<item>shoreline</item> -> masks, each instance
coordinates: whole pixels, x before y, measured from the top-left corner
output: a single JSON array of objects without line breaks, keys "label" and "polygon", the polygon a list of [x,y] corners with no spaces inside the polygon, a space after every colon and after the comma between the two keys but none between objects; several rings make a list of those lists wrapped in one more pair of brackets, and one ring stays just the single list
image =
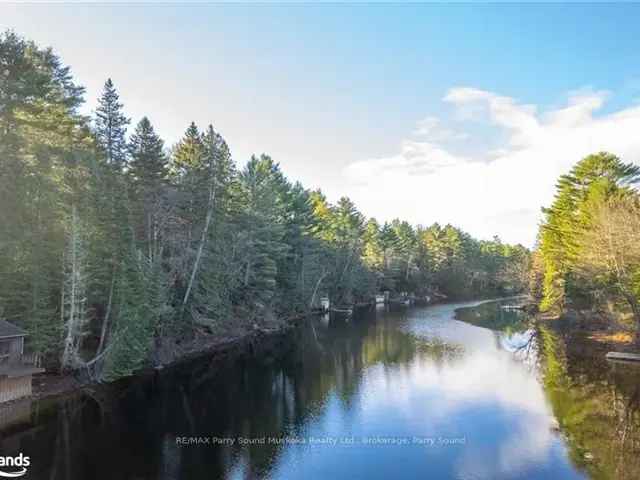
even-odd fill
[{"label": "shoreline", "polygon": [[[284,339],[308,317],[318,315],[317,311],[270,322],[267,326],[258,327],[255,323],[252,328],[240,328],[231,333],[205,334],[201,332],[180,352],[175,352],[172,358],[146,366],[125,377],[110,381],[98,382],[94,381],[84,382],[78,379],[76,375],[70,374],[43,373],[33,376],[32,395],[0,404],[0,410],[23,403],[54,399],[79,393],[105,389],[129,381],[162,374],[163,371],[177,369],[192,362],[203,359],[214,365],[233,358],[239,358],[270,353],[283,346],[277,344],[279,339]],[[472,302],[472,307],[483,303],[520,297],[516,296],[467,300],[463,302]],[[451,303],[455,305],[456,301],[416,304],[420,307]]]},{"label": "shoreline", "polygon": [[82,382],[73,374],[42,373],[33,376],[32,395],[0,404],[0,410],[11,408],[22,403],[55,399],[60,397],[69,396],[85,391],[89,392],[93,390],[109,388],[120,383],[161,374],[163,371],[175,369],[197,360],[207,358],[208,362],[215,364],[231,358],[238,358],[257,355],[270,351],[277,346],[278,339],[283,339],[309,315],[301,315],[281,320],[277,326],[263,327],[254,327],[235,334],[199,334],[184,351],[167,361],[160,362],[156,365],[150,365],[134,372],[130,375],[112,381],[96,382]]},{"label": "shoreline", "polygon": [[[251,327],[240,327],[230,333],[204,334],[200,331],[182,351],[174,352],[172,357],[144,367],[127,376],[110,381],[98,382],[94,381],[84,382],[80,380],[73,374],[42,373],[34,376],[31,395],[0,404],[0,411],[25,403],[37,401],[50,400],[79,393],[108,388],[120,383],[161,374],[163,371],[177,369],[191,362],[206,358],[209,363],[215,364],[234,357],[252,356],[274,351],[274,342],[285,337],[308,317],[321,314],[312,310],[311,312],[269,322],[261,327],[255,324]],[[435,302],[430,305],[442,302]]]},{"label": "shoreline", "polygon": [[[609,349],[615,351],[627,353],[640,353],[640,345],[634,343],[634,331],[626,326],[600,312],[582,311],[569,309],[556,316],[552,317],[539,312],[534,315],[536,321],[543,322],[557,332],[571,337],[582,345],[591,344],[599,350]],[[575,344],[572,348],[579,348]]]}]

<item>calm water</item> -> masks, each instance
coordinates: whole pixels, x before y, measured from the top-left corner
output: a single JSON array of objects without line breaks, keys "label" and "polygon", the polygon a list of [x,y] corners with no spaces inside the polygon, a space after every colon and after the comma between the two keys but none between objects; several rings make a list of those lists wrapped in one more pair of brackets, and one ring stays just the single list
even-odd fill
[{"label": "calm water", "polygon": [[640,478],[639,368],[607,364],[599,352],[579,347],[568,350],[565,335],[531,325],[519,314],[502,311],[495,302],[475,306],[471,304],[445,305],[394,311],[376,310],[350,320],[313,318],[291,336],[291,349],[280,357],[228,361],[213,368],[204,360],[153,379],[137,380],[62,401],[34,403],[13,426],[4,427],[2,450],[5,456],[21,451],[31,456],[32,466],[26,478],[69,479],[313,479],[318,478],[381,479],[396,478],[509,479]]}]

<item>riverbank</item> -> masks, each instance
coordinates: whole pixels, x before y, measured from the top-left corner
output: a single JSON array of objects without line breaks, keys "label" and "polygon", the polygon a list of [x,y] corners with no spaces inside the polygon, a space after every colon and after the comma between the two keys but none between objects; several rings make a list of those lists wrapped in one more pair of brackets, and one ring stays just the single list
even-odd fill
[{"label": "riverbank", "polygon": [[[216,334],[208,333],[197,329],[192,340],[178,348],[172,349],[171,355],[165,355],[161,358],[155,358],[153,364],[142,369],[125,378],[153,375],[167,369],[171,369],[205,357],[209,363],[213,365],[231,358],[264,354],[280,347],[280,341],[306,317],[305,314],[285,319],[274,319],[258,324],[245,325],[239,322],[232,328]],[[103,387],[114,382],[83,382],[72,374],[41,373],[33,377],[33,395],[10,402],[0,404],[0,410],[8,405],[69,395],[85,390],[91,390]]]},{"label": "riverbank", "polygon": [[[85,390],[93,390],[105,387],[112,383],[137,377],[151,375],[181,366],[205,357],[211,366],[231,358],[258,355],[279,349],[278,341],[284,337],[302,321],[313,313],[282,319],[272,317],[263,320],[259,323],[231,322],[229,327],[214,334],[208,333],[201,329],[195,331],[193,339],[182,345],[173,347],[154,357],[151,364],[127,377],[110,382],[81,381],[77,376],[68,374],[44,373],[33,377],[33,395],[0,405],[0,411],[5,405],[70,395]],[[475,300],[476,304],[494,301],[520,298],[520,295],[511,297],[495,298]],[[442,302],[431,302],[430,305]]]},{"label": "riverbank", "polygon": [[572,336],[578,349],[582,345],[591,345],[604,352],[611,351],[630,353],[640,353],[640,346],[634,342],[634,332],[632,328],[619,318],[601,312],[583,311],[568,309],[560,315],[552,317],[540,313],[536,314],[536,319],[544,322],[563,335]]},{"label": "riverbank", "polygon": [[[377,470],[392,476],[399,459],[421,472],[439,472],[446,477],[457,475],[459,463],[469,456],[499,462],[504,449],[514,444],[537,464],[519,473],[527,478],[541,471],[549,478],[579,478],[566,475],[573,464],[559,447],[566,441],[550,429],[551,418],[542,384],[526,362],[512,361],[494,332],[454,320],[456,309],[478,305],[479,301],[444,304],[427,308],[394,307],[366,310],[347,320],[345,316],[307,318],[280,343],[272,335],[259,338],[257,348],[272,342],[273,355],[260,353],[251,358],[212,364],[209,355],[178,368],[168,368],[152,372],[152,376],[127,379],[79,394],[31,404],[25,421],[3,431],[6,444],[26,438],[30,441],[19,444],[25,454],[37,460],[38,471],[29,471],[30,476],[43,479],[71,464],[69,479],[156,478],[160,475],[191,479],[220,478],[250,469],[258,476],[297,478],[303,471],[318,471],[319,465],[329,477],[349,473],[354,458],[366,459],[367,471],[357,470],[375,479]],[[531,431],[542,432],[547,455],[531,454]],[[496,305],[476,311],[481,315],[498,316],[502,313]],[[340,445],[328,443],[333,439],[343,439]],[[436,455],[444,447],[448,455]]]}]

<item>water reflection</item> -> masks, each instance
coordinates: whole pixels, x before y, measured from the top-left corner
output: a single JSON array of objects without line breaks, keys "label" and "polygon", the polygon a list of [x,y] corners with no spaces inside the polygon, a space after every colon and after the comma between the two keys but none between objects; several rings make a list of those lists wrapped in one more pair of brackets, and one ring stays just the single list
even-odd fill
[{"label": "water reflection", "polygon": [[[354,318],[310,318],[290,339],[291,350],[279,358],[263,357],[215,363],[203,360],[151,379],[125,382],[63,401],[34,404],[29,421],[5,430],[2,445],[4,455],[22,451],[33,458],[29,478],[66,479],[359,478],[417,477],[470,479],[553,478],[630,478],[638,469],[638,384],[626,370],[616,371],[604,364],[596,377],[589,377],[589,369],[572,370],[570,357],[561,338],[530,324],[522,314],[502,311],[497,303],[485,303],[458,311],[458,321],[453,311],[464,304],[392,311],[378,309]],[[614,447],[607,446],[616,434],[624,438]],[[375,445],[362,443],[367,439],[380,439]],[[383,444],[390,439],[408,444]],[[596,414],[606,406],[608,413]],[[185,438],[193,444],[179,444]]]},{"label": "water reflection", "polygon": [[541,347],[544,386],[551,405],[570,450],[571,459],[575,464],[589,473],[592,478],[629,480],[640,478],[640,366],[627,363],[611,363],[604,360],[604,351],[574,335],[561,335],[544,326],[539,326],[538,336]]}]

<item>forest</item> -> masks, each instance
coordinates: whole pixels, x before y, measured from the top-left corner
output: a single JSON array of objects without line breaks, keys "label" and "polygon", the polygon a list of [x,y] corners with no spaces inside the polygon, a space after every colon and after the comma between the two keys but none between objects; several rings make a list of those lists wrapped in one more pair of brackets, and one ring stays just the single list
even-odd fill
[{"label": "forest", "polygon": [[619,324],[635,334],[636,343],[640,342],[640,197],[637,186],[640,181],[640,167],[631,163],[626,163],[610,153],[601,152],[586,157],[575,165],[570,172],[560,177],[557,183],[555,198],[551,206],[543,210],[544,218],[539,231],[537,247],[532,256],[531,293],[539,302],[541,310],[552,315],[557,315],[569,310],[599,314],[613,325]]},{"label": "forest", "polygon": [[[28,349],[43,356],[47,364],[62,372],[88,371],[96,380],[111,380],[174,357],[198,335],[217,335],[234,327],[251,328],[266,321],[302,315],[314,309],[323,295],[339,306],[369,301],[379,291],[408,292],[418,295],[440,294],[454,300],[520,293],[528,283],[530,252],[524,246],[503,244],[499,239],[478,240],[452,225],[415,226],[399,219],[382,223],[364,216],[347,196],[332,204],[319,190],[310,190],[288,179],[275,160],[264,153],[237,161],[217,127],[190,124],[175,145],[166,145],[148,117],[131,122],[113,81],[108,79],[89,116],[81,114],[85,90],[75,82],[69,67],[49,48],[43,48],[9,30],[0,36],[0,317],[28,331]],[[576,242],[562,237],[560,250],[553,242],[567,228],[560,205],[549,210],[538,256],[544,256],[544,302],[554,305],[565,292],[574,292],[573,274],[602,269],[594,253],[584,255],[591,261],[574,268],[564,257]],[[559,202],[597,202],[602,231],[588,241],[605,243],[610,221],[623,218],[632,199],[621,184],[638,173],[610,159],[612,174],[607,185],[593,184],[593,196],[571,185]],[[626,275],[617,279],[621,296],[629,293]],[[438,206],[424,205],[425,213]]]}]

